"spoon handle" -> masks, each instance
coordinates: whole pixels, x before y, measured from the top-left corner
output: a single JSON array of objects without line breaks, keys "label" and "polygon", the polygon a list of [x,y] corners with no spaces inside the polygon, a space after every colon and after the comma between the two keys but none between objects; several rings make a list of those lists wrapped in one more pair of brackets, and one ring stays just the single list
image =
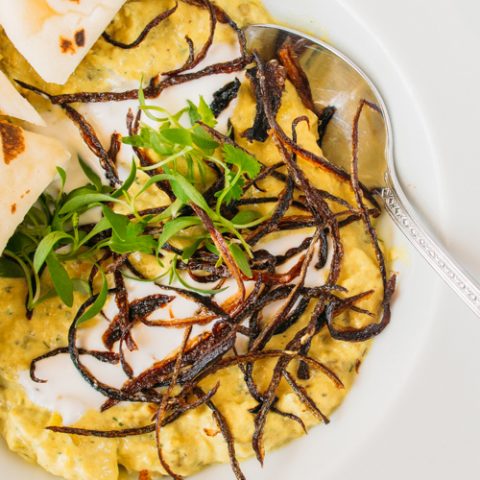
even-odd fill
[{"label": "spoon handle", "polygon": [[476,315],[480,317],[480,288],[477,282],[469,277],[450,255],[419,222],[412,218],[405,206],[407,202],[403,202],[397,193],[393,188],[386,187],[381,190],[381,195],[384,201],[385,207],[392,218],[408,239],[416,248],[443,279],[459,296],[472,310]]}]

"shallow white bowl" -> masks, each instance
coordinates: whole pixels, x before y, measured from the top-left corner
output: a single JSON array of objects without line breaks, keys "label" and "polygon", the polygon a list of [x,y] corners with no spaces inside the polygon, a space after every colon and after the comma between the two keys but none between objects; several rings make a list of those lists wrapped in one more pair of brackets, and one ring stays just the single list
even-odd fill
[{"label": "shallow white bowl", "polygon": [[[333,416],[331,425],[316,427],[309,435],[267,456],[263,471],[253,460],[242,466],[249,480],[271,479],[284,480],[295,478],[334,480],[424,479],[478,478],[480,458],[475,452],[480,424],[480,364],[475,351],[480,332],[480,324],[444,286],[402,238],[395,234],[394,241],[402,254],[397,266],[400,276],[392,323],[375,344],[362,368],[360,377],[344,404]],[[384,95],[393,118],[397,159],[402,180],[418,209],[432,220],[436,230],[446,238],[464,261],[470,261],[475,274],[480,272],[480,256],[475,255],[480,238],[480,229],[475,222],[462,230],[466,235],[451,235],[450,225],[460,229],[473,213],[475,177],[480,175],[480,152],[472,123],[480,105],[480,96],[468,81],[456,87],[460,117],[465,124],[462,128],[448,116],[442,117],[442,99],[454,100],[451,83],[458,80],[458,68],[467,65],[468,47],[474,53],[475,47],[458,41],[466,36],[479,44],[480,35],[473,33],[475,13],[479,10],[471,0],[461,0],[455,3],[450,0],[406,0],[402,2],[386,2],[382,0],[264,0],[277,19],[298,28],[303,28],[331,42],[358,62],[372,77]],[[26,463],[2,446],[0,450],[1,478],[47,480],[53,477]],[[194,478],[214,480],[233,478],[227,465],[206,470]],[[446,134],[459,136],[468,132],[456,146],[455,166],[451,166],[453,147]],[[443,44],[446,33],[464,47],[454,52]],[[442,48],[457,70],[442,69]],[[476,154],[476,165],[469,164],[467,153]],[[480,80],[479,63],[470,73]],[[468,93],[475,109],[461,99]]]}]

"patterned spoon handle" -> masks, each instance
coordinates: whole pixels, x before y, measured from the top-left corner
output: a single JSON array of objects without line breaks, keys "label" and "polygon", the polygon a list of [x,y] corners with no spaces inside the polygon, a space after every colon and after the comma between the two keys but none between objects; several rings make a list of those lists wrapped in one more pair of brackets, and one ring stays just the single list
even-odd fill
[{"label": "patterned spoon handle", "polygon": [[419,222],[412,217],[405,206],[408,203],[402,201],[397,193],[393,188],[386,187],[381,190],[381,195],[384,201],[385,207],[388,212],[394,221],[408,239],[444,280],[472,310],[476,315],[480,317],[480,288],[477,282],[469,277],[450,255]]}]

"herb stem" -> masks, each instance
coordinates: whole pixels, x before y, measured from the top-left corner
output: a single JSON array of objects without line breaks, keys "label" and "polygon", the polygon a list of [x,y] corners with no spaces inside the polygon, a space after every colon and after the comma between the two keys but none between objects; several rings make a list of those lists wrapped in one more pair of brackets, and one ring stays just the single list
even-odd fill
[{"label": "herb stem", "polygon": [[185,147],[185,148],[178,152],[154,164],[144,167],[140,167],[141,170],[146,172],[161,168],[180,157],[185,157],[189,152],[193,151],[193,147]]}]

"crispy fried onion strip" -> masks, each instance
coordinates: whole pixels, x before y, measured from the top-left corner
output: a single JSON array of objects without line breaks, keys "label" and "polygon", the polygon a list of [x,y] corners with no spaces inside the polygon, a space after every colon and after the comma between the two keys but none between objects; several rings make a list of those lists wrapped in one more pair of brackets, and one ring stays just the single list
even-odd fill
[{"label": "crispy fried onion strip", "polygon": [[[68,104],[60,105],[68,117],[76,125],[80,132],[84,142],[93,154],[99,159],[100,165],[104,171],[107,178],[111,186],[119,186],[121,182],[118,176],[117,167],[107,151],[103,146],[98,137],[92,125],[74,108]],[[21,81],[17,80],[17,83],[23,88],[38,94],[52,102],[54,97],[46,92],[36,87]]]},{"label": "crispy fried onion strip", "polygon": [[122,49],[130,49],[138,47],[145,39],[151,31],[156,27],[162,22],[168,18],[177,10],[178,6],[178,1],[176,1],[174,7],[171,8],[161,13],[152,19],[144,28],[141,32],[136,39],[129,43],[125,43],[114,39],[105,31],[102,35],[104,40],[112,45]]}]

